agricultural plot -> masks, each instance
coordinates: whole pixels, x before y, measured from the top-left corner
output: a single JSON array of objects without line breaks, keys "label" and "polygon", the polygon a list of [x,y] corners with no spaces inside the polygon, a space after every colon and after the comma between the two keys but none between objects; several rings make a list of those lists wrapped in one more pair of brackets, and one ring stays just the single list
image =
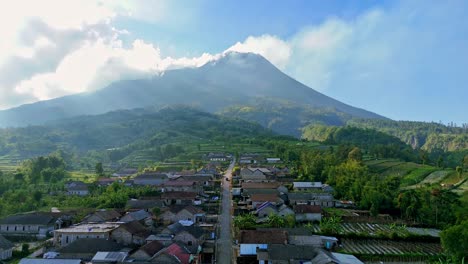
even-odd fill
[{"label": "agricultural plot", "polygon": [[420,187],[426,185],[430,185],[438,183],[445,179],[449,174],[453,173],[453,170],[438,170],[440,171],[435,171],[431,173],[425,178],[420,182],[416,184],[402,188],[403,189],[412,189]]},{"label": "agricultural plot", "polygon": [[[436,229],[417,228],[411,227],[399,227],[388,225],[383,224],[361,223],[341,223],[341,234],[364,234],[370,236],[377,236],[382,233],[388,233],[393,232],[400,236],[404,236],[409,234],[416,235],[424,235],[436,237],[439,237],[440,230]],[[320,227],[318,224],[314,224],[312,227],[313,232],[320,233]]]},{"label": "agricultural plot", "polygon": [[349,239],[345,238],[341,240],[342,244],[342,250],[347,253],[356,254],[386,255],[420,254],[430,256],[438,255],[442,253],[442,249],[440,243],[422,242],[416,242],[396,241],[388,240],[366,239]]}]

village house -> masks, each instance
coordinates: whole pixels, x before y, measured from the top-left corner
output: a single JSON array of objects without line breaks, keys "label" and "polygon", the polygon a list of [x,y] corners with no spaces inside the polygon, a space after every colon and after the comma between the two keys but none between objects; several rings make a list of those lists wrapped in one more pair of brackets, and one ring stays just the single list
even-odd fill
[{"label": "village house", "polygon": [[196,253],[201,246],[205,240],[205,230],[199,226],[191,225],[186,226],[180,223],[174,223],[163,230],[161,234],[172,234],[174,241],[181,242],[185,244],[191,253]]},{"label": "village house", "polygon": [[277,210],[276,206],[269,202],[265,202],[263,203],[257,207],[257,209],[255,212],[256,215],[260,218],[264,218],[269,216],[273,214],[275,215],[278,213]]},{"label": "village house", "polygon": [[96,183],[100,186],[110,186],[112,183],[117,182],[122,182],[122,180],[117,178],[110,178],[104,177],[106,178],[99,178]]},{"label": "village house", "polygon": [[77,259],[85,261],[90,261],[94,257],[97,252],[110,252],[108,251],[116,252],[124,250],[125,246],[116,242],[112,240],[100,238],[81,238],[66,245],[65,245],[56,251],[60,254],[56,257],[59,259]]},{"label": "village house", "polygon": [[193,204],[196,199],[197,195],[197,193],[191,192],[165,192],[161,194],[161,198],[164,202],[165,206],[176,205],[188,205]]},{"label": "village house", "polygon": [[262,203],[264,204],[259,205],[255,213],[259,218],[264,218],[269,216],[270,215],[279,215],[277,216],[285,217],[289,215],[294,215],[294,211],[286,205],[282,205],[278,207],[269,202]]},{"label": "village house", "polygon": [[173,238],[172,234],[166,234],[162,233],[160,234],[153,234],[149,236],[146,238],[146,242],[149,243],[155,241],[156,241],[164,245],[165,246],[167,246],[173,243]]},{"label": "village house", "polygon": [[14,244],[1,235],[0,236],[0,261],[8,259],[12,257],[12,253],[14,246]]},{"label": "village house", "polygon": [[106,252],[98,251],[91,260],[91,263],[103,263],[107,264],[114,263],[120,263],[127,259],[128,253],[126,252]]},{"label": "village house", "polygon": [[319,263],[310,261],[317,256],[317,249],[311,246],[295,245],[273,244],[269,244],[267,248],[257,250],[257,260],[261,263],[281,264],[286,263]]},{"label": "village house", "polygon": [[28,258],[24,258],[20,260],[18,264],[82,264],[85,263],[80,260],[82,259],[46,259]]},{"label": "village house", "polygon": [[169,178],[167,174],[160,173],[154,172],[146,172],[144,173],[139,175],[134,178],[133,179],[133,183],[136,185],[143,185],[160,186],[162,185],[169,180]]},{"label": "village house", "polygon": [[190,181],[197,182],[195,183],[199,186],[213,186],[214,182],[213,181],[213,175],[211,174],[201,175],[197,174],[199,175],[188,175],[180,176],[174,180],[179,181]]},{"label": "village house", "polygon": [[53,216],[52,214],[44,213],[38,213],[29,213],[14,215],[12,215],[0,220],[0,234],[4,235],[13,236],[35,236],[39,238],[43,238],[47,236],[50,232],[65,225],[65,222],[70,222],[70,216]]},{"label": "village house", "polygon": [[88,195],[89,193],[88,185],[81,181],[70,181],[65,184],[65,189],[67,190],[67,194],[69,195],[73,195],[84,196]]},{"label": "village house", "polygon": [[207,155],[207,159],[210,161],[219,162],[224,162],[228,160],[228,158],[225,154],[221,153],[210,153]]},{"label": "village house", "polygon": [[266,202],[269,202],[274,205],[279,205],[285,202],[276,194],[252,194],[251,196],[250,194],[250,199],[253,210],[254,209],[258,208],[258,206]]},{"label": "village house", "polygon": [[150,260],[151,263],[166,263],[173,264],[171,263],[178,264],[190,264],[193,257],[188,248],[182,242],[176,242],[161,250],[153,256]]},{"label": "village house", "polygon": [[171,181],[166,181],[162,186],[162,192],[188,192],[201,193],[203,189],[202,186],[198,185],[196,181],[176,180],[169,180]]},{"label": "village house", "polygon": [[288,197],[290,205],[308,204],[309,205],[318,205],[322,207],[334,207],[335,205],[335,201],[332,194],[328,193],[319,192],[319,193],[310,192],[300,193],[294,192],[288,194]]},{"label": "village house", "polygon": [[151,241],[141,247],[130,256],[130,258],[135,260],[138,261],[146,261],[152,258],[153,256],[164,248],[163,244],[157,241]]},{"label": "village house", "polygon": [[322,189],[322,183],[320,182],[293,182],[293,187],[294,191],[321,191]]},{"label": "village house", "polygon": [[266,158],[267,163],[280,163],[281,161],[281,159],[279,158]]},{"label": "village house", "polygon": [[76,240],[86,238],[110,239],[111,232],[121,225],[117,223],[100,223],[98,224],[81,224],[73,226],[66,228],[58,229],[54,231],[54,244],[60,246],[64,246],[69,244]]},{"label": "village house", "polygon": [[137,173],[138,173],[138,170],[134,168],[126,168],[119,170],[119,171],[112,174],[113,177],[128,177]]},{"label": "village house", "polygon": [[150,235],[150,231],[138,221],[122,224],[113,230],[112,231],[110,237],[112,239],[118,243],[125,245],[142,245],[146,243],[146,238]]},{"label": "village house", "polygon": [[178,205],[172,205],[165,210],[159,217],[166,223],[173,223],[181,221],[191,221],[195,223],[205,221],[206,213],[201,209],[195,206],[191,205],[182,206]]},{"label": "village house", "polygon": [[85,223],[101,223],[117,221],[121,218],[121,214],[115,210],[111,209],[107,210],[108,209],[103,209],[95,212],[87,216],[83,221]]},{"label": "village house", "polygon": [[269,245],[276,244],[288,244],[288,234],[286,231],[256,230],[241,230],[239,236],[238,242],[240,246],[239,256],[256,256],[257,252],[257,249],[267,249]]},{"label": "village house", "polygon": [[122,222],[129,223],[127,222],[139,221],[142,223],[143,223],[148,226],[152,225],[153,223],[152,216],[150,213],[143,209],[140,210],[131,212],[127,212],[119,221]]},{"label": "village house", "polygon": [[317,222],[321,221],[322,217],[322,211],[321,206],[317,205],[297,205],[293,207],[297,223],[298,222],[311,222],[315,221]]},{"label": "village house", "polygon": [[253,156],[241,156],[239,160],[239,163],[242,164],[257,164],[258,162],[257,158]]}]

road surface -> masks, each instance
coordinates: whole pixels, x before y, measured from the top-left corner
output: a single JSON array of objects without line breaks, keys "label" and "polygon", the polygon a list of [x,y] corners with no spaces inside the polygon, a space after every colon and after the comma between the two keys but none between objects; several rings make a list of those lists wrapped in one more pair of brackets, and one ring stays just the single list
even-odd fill
[{"label": "road surface", "polygon": [[[232,198],[230,188],[232,179],[230,178],[232,177],[231,173],[235,163],[235,160],[233,160],[225,174],[222,180],[222,210],[219,219],[220,233],[217,242],[217,264],[228,264],[232,263],[232,245],[231,224],[231,220]],[[226,176],[230,180],[226,182]]]}]

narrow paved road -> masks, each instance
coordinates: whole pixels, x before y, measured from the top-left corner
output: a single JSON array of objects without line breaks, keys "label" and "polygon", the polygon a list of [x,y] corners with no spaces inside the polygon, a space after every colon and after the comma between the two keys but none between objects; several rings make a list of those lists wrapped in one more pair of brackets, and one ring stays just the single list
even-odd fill
[{"label": "narrow paved road", "polygon": [[[217,264],[230,264],[232,260],[232,247],[231,224],[231,219],[232,197],[230,192],[231,180],[231,173],[235,163],[235,160],[233,160],[225,174],[222,180],[222,210],[221,214],[218,219],[220,228],[220,233],[217,242]],[[230,180],[226,182],[226,176]]]}]

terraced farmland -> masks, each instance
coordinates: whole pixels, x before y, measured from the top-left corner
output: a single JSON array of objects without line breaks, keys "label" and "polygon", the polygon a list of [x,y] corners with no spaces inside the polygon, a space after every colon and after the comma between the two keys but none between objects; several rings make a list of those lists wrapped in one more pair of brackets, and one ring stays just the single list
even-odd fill
[{"label": "terraced farmland", "polygon": [[[410,227],[393,227],[390,225],[381,224],[363,223],[341,223],[341,234],[366,234],[370,236],[377,236],[383,232],[394,232],[399,235],[402,236],[409,234],[418,235],[425,235],[429,236],[438,237],[441,230],[435,229],[418,228]],[[313,232],[320,233],[320,227],[318,224],[314,224],[312,227]]]},{"label": "terraced farmland", "polygon": [[438,255],[442,253],[442,249],[440,243],[422,242],[417,242],[395,241],[390,240],[368,239],[351,239],[345,238],[341,240],[342,244],[342,250],[347,253],[356,254],[386,255],[418,254],[430,256]]}]

